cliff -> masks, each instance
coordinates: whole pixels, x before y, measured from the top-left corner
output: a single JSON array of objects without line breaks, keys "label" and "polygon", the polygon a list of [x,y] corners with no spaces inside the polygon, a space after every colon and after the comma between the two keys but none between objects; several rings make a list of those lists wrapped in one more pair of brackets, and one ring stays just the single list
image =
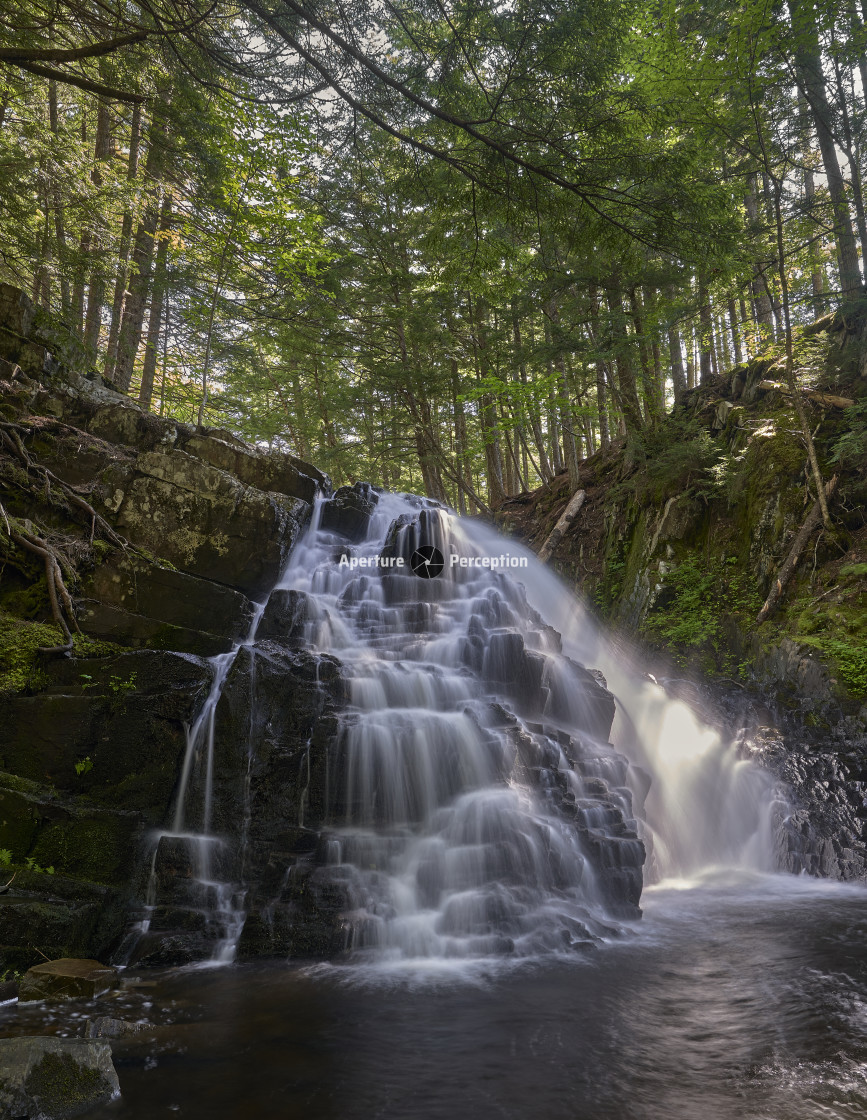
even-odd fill
[{"label": "cliff", "polygon": [[[0,970],[18,970],[46,957],[103,955],[119,938],[131,900],[144,895],[135,875],[146,835],[164,825],[185,747],[186,730],[212,684],[210,656],[228,650],[249,631],[256,601],[270,589],[307,520],[317,491],[330,492],[330,481],[315,468],[287,454],[263,452],[222,431],[198,429],[148,413],[83,369],[82,353],[14,288],[0,284],[0,572],[0,884],[14,880],[0,899]],[[302,671],[298,678],[297,722],[315,705]]]}]

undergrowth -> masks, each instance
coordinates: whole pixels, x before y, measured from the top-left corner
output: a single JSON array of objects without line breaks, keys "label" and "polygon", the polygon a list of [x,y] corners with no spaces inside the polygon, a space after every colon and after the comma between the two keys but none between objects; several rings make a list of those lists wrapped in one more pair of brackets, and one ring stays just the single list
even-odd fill
[{"label": "undergrowth", "polygon": [[649,612],[642,626],[643,637],[652,643],[665,645],[673,649],[675,657],[681,664],[687,660],[686,652],[702,647],[716,654],[723,649],[723,621],[726,615],[740,614],[754,618],[761,606],[761,597],[752,580],[743,572],[738,570],[736,558],[688,556],[664,575],[664,586],[653,609]]}]

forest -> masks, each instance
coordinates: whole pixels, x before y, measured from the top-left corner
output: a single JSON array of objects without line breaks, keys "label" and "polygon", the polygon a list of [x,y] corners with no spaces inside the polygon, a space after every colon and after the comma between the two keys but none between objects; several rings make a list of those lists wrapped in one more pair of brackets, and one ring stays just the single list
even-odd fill
[{"label": "forest", "polygon": [[[3,0],[0,10],[0,279],[19,287],[79,341],[85,366],[153,411],[290,451],[328,471],[337,485],[363,479],[394,489],[422,491],[464,512],[485,512],[565,471],[576,489],[580,461],[619,438],[640,451],[678,395],[761,353],[778,354],[797,403],[812,368],[795,350],[799,327],[860,294],[867,235],[863,177],[867,161],[867,2],[720,0],[382,0],[138,0]],[[800,406],[801,430],[811,451],[809,421]]]}]

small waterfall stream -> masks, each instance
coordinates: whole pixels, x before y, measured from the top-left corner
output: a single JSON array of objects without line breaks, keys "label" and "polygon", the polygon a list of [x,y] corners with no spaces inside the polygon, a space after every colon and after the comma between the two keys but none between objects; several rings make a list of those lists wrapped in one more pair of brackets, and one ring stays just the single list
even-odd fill
[{"label": "small waterfall stream", "polygon": [[[483,525],[467,521],[427,500],[373,491],[361,484],[349,492],[349,506],[322,502],[268,603],[260,604],[244,644],[214,660],[214,684],[188,739],[171,830],[156,838],[146,917],[138,933],[153,934],[169,902],[177,937],[199,937],[197,957],[217,964],[233,960],[246,916],[247,838],[255,811],[249,785],[260,747],[250,719],[242,802],[232,835],[214,834],[215,728],[221,696],[241,650],[299,648],[339,662],[346,697],[327,750],[318,819],[311,817],[312,737],[307,742],[284,817],[299,831],[315,833],[315,847],[300,860],[315,874],[319,899],[327,896],[345,949],[379,959],[442,959],[560,952],[612,935],[637,916],[644,878],[693,878],[713,866],[772,870],[774,819],[784,812],[771,779],[634,668],[591,622],[580,603],[526,550]],[[278,875],[271,913],[297,874],[296,860],[270,853]],[[184,907],[186,928],[177,933],[177,907]]]}]

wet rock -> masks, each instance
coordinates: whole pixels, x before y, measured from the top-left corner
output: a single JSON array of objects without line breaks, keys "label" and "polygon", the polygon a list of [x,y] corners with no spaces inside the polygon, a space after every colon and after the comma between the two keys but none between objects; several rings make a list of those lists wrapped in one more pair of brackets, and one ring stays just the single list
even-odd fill
[{"label": "wet rock", "polygon": [[18,996],[19,985],[17,981],[5,981],[0,983],[0,1004],[16,999]]},{"label": "wet rock", "polygon": [[111,1039],[120,1039],[147,1032],[150,1025],[103,1016],[88,1021],[86,1035],[88,1039],[106,1038]]},{"label": "wet rock", "polygon": [[146,934],[137,945],[131,961],[137,967],[160,968],[177,967],[209,960],[212,956],[214,949],[214,939],[186,932],[171,933],[156,932]]},{"label": "wet rock", "polygon": [[272,592],[256,631],[256,641],[271,639],[284,644],[296,643],[304,638],[304,624],[308,619],[311,604],[307,595],[300,591],[280,589]]},{"label": "wet rock", "polygon": [[120,1086],[111,1058],[111,1048],[107,1042],[85,1039],[67,1039],[51,1037],[20,1037],[0,1040],[0,1105],[3,1115],[18,1120],[63,1120],[80,1115],[120,1095]]},{"label": "wet rock", "polygon": [[125,644],[175,650],[209,656],[230,650],[234,643],[247,636],[253,614],[253,606],[246,596],[228,587],[150,562],[139,556],[117,553],[99,565],[83,582],[80,624],[86,633]]},{"label": "wet rock", "polygon": [[64,958],[32,967],[27,972],[20,983],[19,1002],[42,1000],[56,1001],[77,998],[93,998],[116,987],[118,979],[118,971],[95,960]]},{"label": "wet rock", "polygon": [[[5,730],[0,743],[0,767],[17,775],[101,800],[112,809],[136,810],[155,826],[163,823],[185,746],[184,724],[194,717],[207,693],[213,671],[208,662],[188,654],[143,650],[125,653],[112,658],[55,660],[46,666],[50,690],[34,696],[17,695],[0,697],[0,722]],[[76,773],[75,763],[88,756],[93,766],[84,774]]]},{"label": "wet rock", "polygon": [[371,517],[378,502],[378,496],[369,483],[360,482],[351,487],[345,486],[338,489],[330,500],[323,505],[320,524],[323,529],[335,533],[356,544],[365,538]]}]

